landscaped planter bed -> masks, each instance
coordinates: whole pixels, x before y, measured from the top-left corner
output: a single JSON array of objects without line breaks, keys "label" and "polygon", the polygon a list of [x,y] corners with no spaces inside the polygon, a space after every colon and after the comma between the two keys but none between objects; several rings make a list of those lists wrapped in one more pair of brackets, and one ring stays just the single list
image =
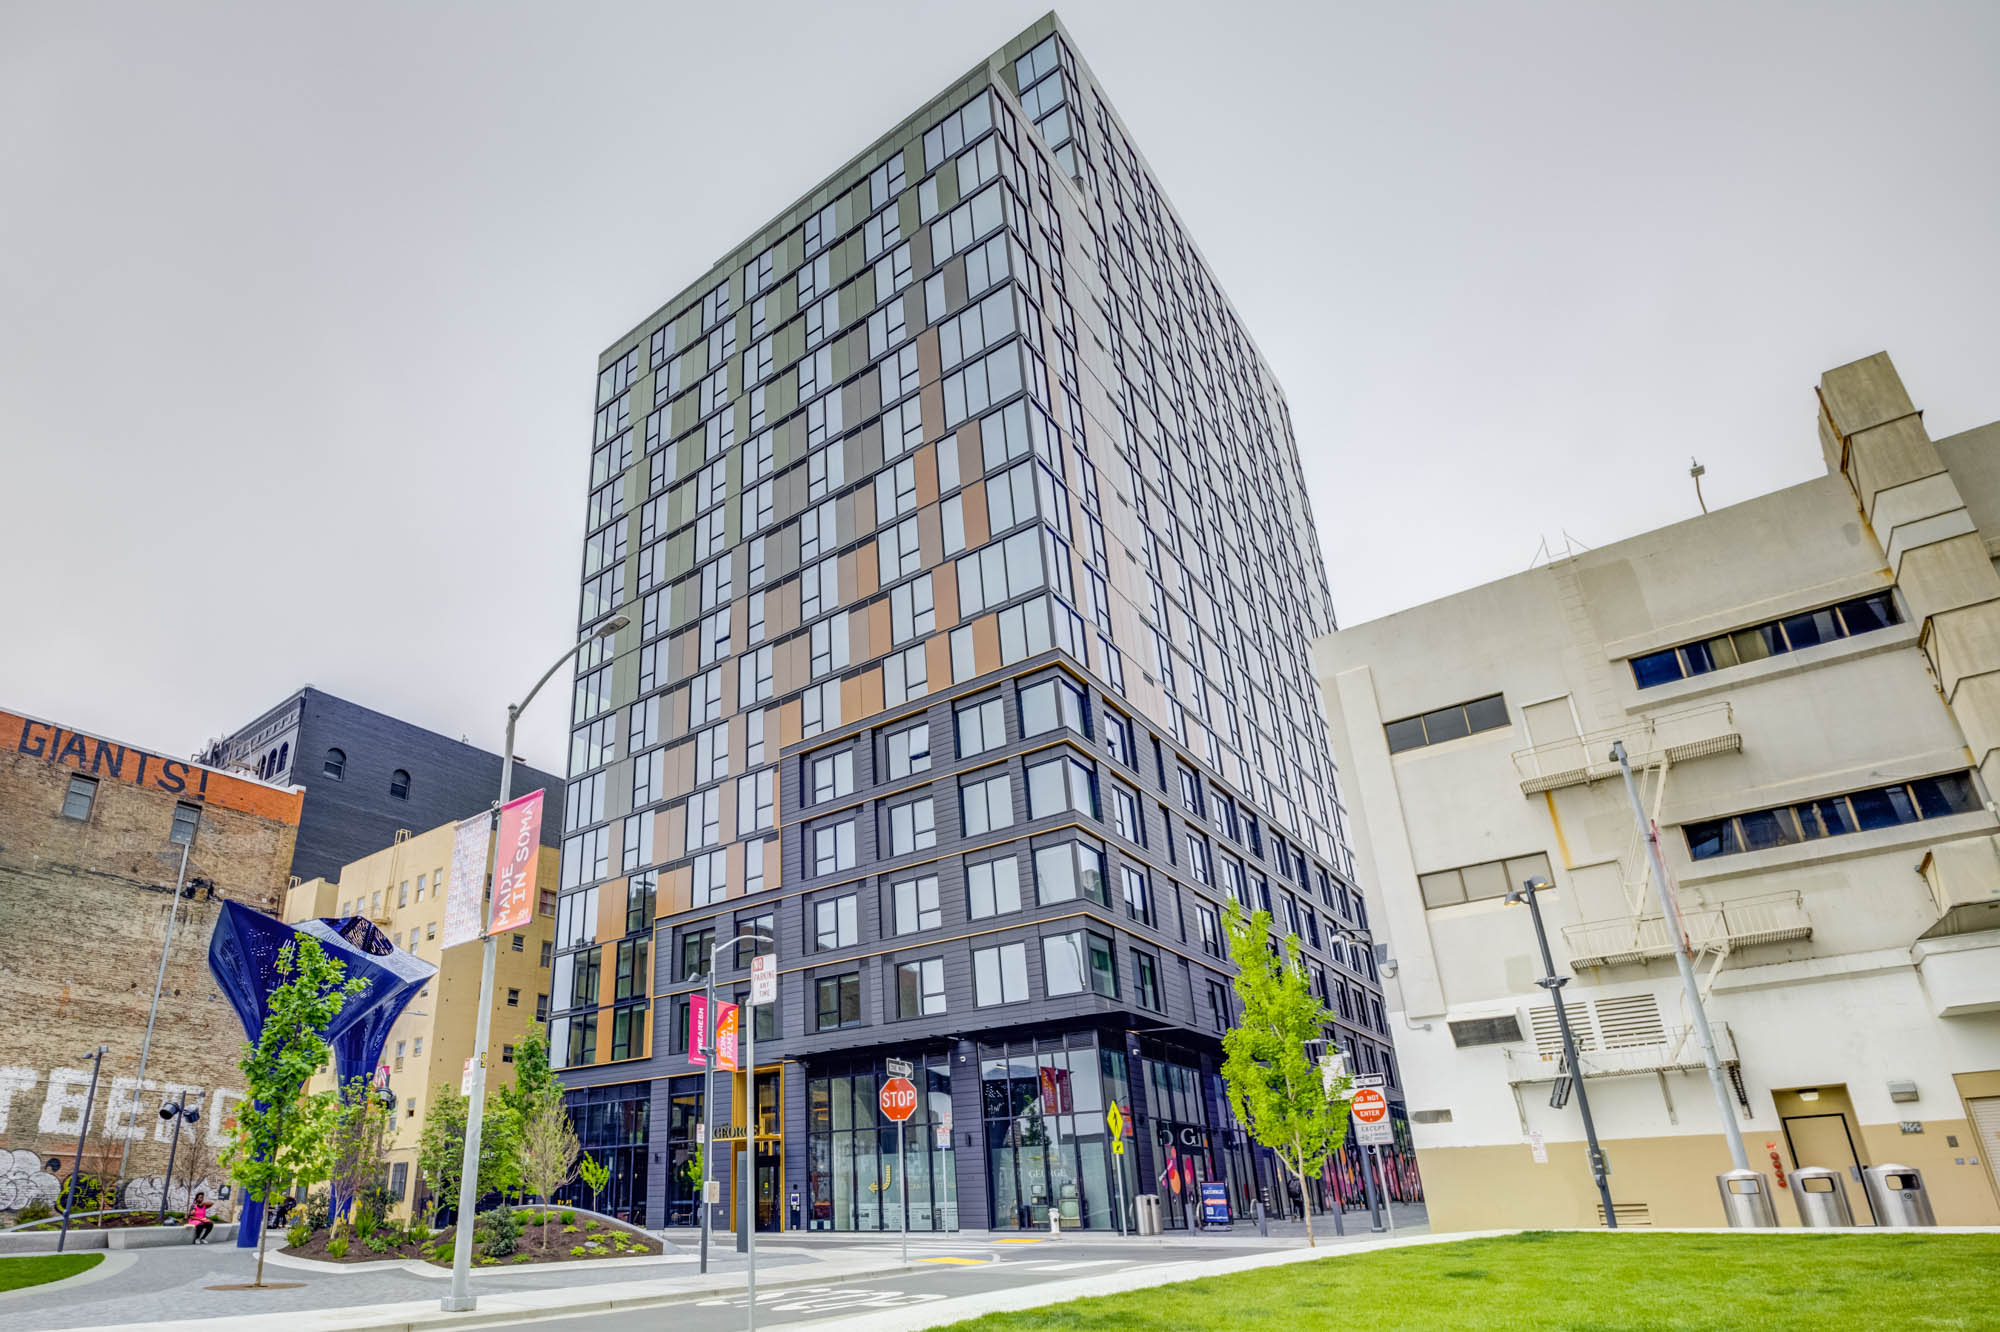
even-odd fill
[{"label": "landscaped planter bed", "polygon": [[[489,1252],[495,1242],[480,1237],[492,1229],[487,1212],[476,1223],[473,1263],[476,1268],[630,1257],[657,1257],[664,1251],[660,1242],[630,1227],[566,1209],[529,1206],[513,1211],[523,1224],[512,1252],[495,1256]],[[359,1236],[345,1236],[348,1242],[338,1256],[328,1247],[340,1248],[330,1230],[316,1230],[303,1244],[289,1245],[285,1252],[308,1259],[346,1264],[389,1261],[424,1261],[445,1267],[451,1266],[456,1227],[441,1231],[418,1243],[410,1242],[401,1227],[385,1227],[377,1236],[389,1235],[396,1241],[377,1248]]]}]

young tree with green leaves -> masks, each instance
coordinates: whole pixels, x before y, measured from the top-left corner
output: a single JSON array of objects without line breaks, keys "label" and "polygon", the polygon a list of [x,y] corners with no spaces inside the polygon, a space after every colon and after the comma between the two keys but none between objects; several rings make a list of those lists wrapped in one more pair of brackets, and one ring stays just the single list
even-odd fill
[{"label": "young tree with green leaves", "polygon": [[[346,965],[326,954],[316,939],[300,934],[281,948],[275,968],[284,981],[268,994],[266,1019],[255,1045],[248,1044],[239,1065],[244,1081],[245,1100],[236,1108],[236,1128],[222,1161],[247,1199],[269,1204],[294,1188],[327,1178],[326,1108],[305,1093],[308,1082],[327,1064],[331,1049],[323,1033],[352,996],[367,988],[365,979],[345,980]],[[262,1286],[267,1226],[259,1236],[255,1284]]]},{"label": "young tree with green leaves", "polygon": [[493,1093],[494,1099],[510,1108],[521,1123],[526,1124],[541,1105],[551,1099],[561,1101],[564,1089],[550,1065],[547,1041],[539,1032],[532,1032],[516,1045],[512,1085],[497,1087]]},{"label": "young tree with green leaves", "polygon": [[[575,1177],[581,1152],[580,1144],[562,1097],[558,1095],[538,1097],[520,1135],[522,1162],[522,1186],[527,1193],[539,1195],[545,1203],[553,1201],[553,1194]],[[549,1226],[541,1227],[542,1247],[546,1249]]]},{"label": "young tree with green leaves", "polygon": [[356,1074],[333,1098],[330,1110],[331,1128],[328,1140],[332,1219],[337,1226],[352,1211],[352,1223],[365,1236],[382,1215],[382,1183],[387,1172],[386,1147],[393,1130],[393,1115],[368,1076]]},{"label": "young tree with green leaves", "polygon": [[[1233,983],[1243,1011],[1237,1024],[1225,1034],[1222,1073],[1234,1114],[1255,1141],[1268,1148],[1299,1182],[1302,1201],[1308,1197],[1307,1184],[1343,1146],[1348,1132],[1348,1104],[1338,1096],[1350,1080],[1344,1076],[1329,1090],[1309,1049],[1324,1040],[1324,1028],[1334,1017],[1309,989],[1296,936],[1287,936],[1282,960],[1269,945],[1273,920],[1267,911],[1247,917],[1233,901],[1225,917],[1231,958],[1238,970]],[[1314,1246],[1310,1205],[1304,1207],[1308,1245]]]},{"label": "young tree with green leaves", "polygon": [[[426,1114],[417,1157],[418,1172],[428,1193],[432,1218],[441,1205],[454,1204],[458,1198],[469,1107],[468,1098],[447,1090],[434,1098]],[[492,1193],[509,1194],[519,1187],[521,1163],[520,1122],[511,1106],[496,1096],[487,1105],[482,1128],[477,1193],[480,1198]]]}]

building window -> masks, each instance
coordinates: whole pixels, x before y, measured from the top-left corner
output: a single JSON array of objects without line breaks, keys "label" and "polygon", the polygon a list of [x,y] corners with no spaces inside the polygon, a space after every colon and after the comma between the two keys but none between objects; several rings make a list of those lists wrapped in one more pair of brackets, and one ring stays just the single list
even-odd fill
[{"label": "building window", "polygon": [[1123,899],[1127,915],[1148,925],[1153,924],[1154,914],[1150,888],[1144,869],[1131,865],[1120,865],[1120,874]]},{"label": "building window", "polygon": [[1550,861],[1545,854],[1535,854],[1418,875],[1420,893],[1426,907],[1441,907],[1469,901],[1498,898],[1527,881],[1536,879],[1553,884]]},{"label": "building window", "polygon": [[1081,813],[1095,819],[1098,815],[1096,774],[1089,764],[1073,758],[1062,757],[1027,768],[1030,818],[1044,818],[1067,812]]},{"label": "building window", "polygon": [[858,897],[854,894],[846,894],[838,897],[819,901],[814,904],[814,928],[815,948],[822,950],[853,946],[858,942]]},{"label": "building window", "polygon": [[388,793],[394,798],[401,799],[408,799],[410,790],[411,779],[407,770],[397,769],[392,774]]},{"label": "building window", "polygon": [[942,959],[928,959],[923,961],[900,963],[897,968],[898,1014],[903,1018],[939,1015],[947,1011]]},{"label": "building window", "polygon": [[518,1008],[520,1000],[520,990],[517,988],[508,988],[506,995],[506,1006],[513,1008]]},{"label": "building window", "polygon": [[890,779],[901,779],[930,769],[931,759],[928,723],[893,731],[887,738],[887,767]]},{"label": "building window", "polygon": [[1979,810],[1982,805],[1967,773],[1950,773],[1798,803],[1682,825],[1691,859],[1700,860],[1744,852],[1760,851],[1817,839],[1889,827]]},{"label": "building window", "polygon": [[1509,720],[1503,696],[1497,694],[1479,699],[1388,723],[1385,728],[1390,752],[1394,753],[1460,738],[1473,734],[1509,726]]},{"label": "building window", "polygon": [[936,841],[934,806],[931,798],[927,797],[893,807],[889,812],[891,839],[891,855],[901,855],[934,848]]},{"label": "building window", "polygon": [[[540,967],[546,968],[551,965],[553,948],[552,941],[544,940],[541,944],[541,950],[539,962]],[[426,928],[434,932],[434,925]],[[433,937],[429,932],[426,938]]]},{"label": "building window", "polygon": [[1043,938],[1045,986],[1049,996],[1079,993],[1087,989],[1106,997],[1115,998],[1117,993],[1115,965],[1110,941],[1092,932],[1079,930]]},{"label": "building window", "polygon": [[958,709],[955,715],[958,753],[961,758],[970,757],[998,747],[1006,743],[1002,701],[994,698]]},{"label": "building window", "polygon": [[1066,842],[1034,850],[1034,862],[1038,904],[1044,905],[1084,897],[1101,905],[1105,900],[1103,881],[1104,861],[1101,850],[1082,843]]},{"label": "building window", "polygon": [[1131,953],[1137,1001],[1141,1006],[1154,1011],[1163,1011],[1159,990],[1156,959],[1148,953],[1135,950]]},{"label": "building window", "polygon": [[77,821],[87,821],[91,815],[98,786],[96,779],[73,775],[69,781],[62,809],[62,817]]},{"label": "building window", "polygon": [[1195,905],[1190,908],[1190,914],[1195,918],[1201,948],[1206,953],[1219,958],[1226,956],[1217,914],[1207,906]]},{"label": "building window", "polygon": [[549,1015],[549,996],[543,993],[537,995],[535,1007],[535,1018],[537,1022],[545,1022]]},{"label": "building window", "polygon": [[986,778],[970,782],[961,788],[961,808],[962,830],[965,836],[974,836],[1010,826],[1013,821],[1013,813],[1010,778],[1004,770]]},{"label": "building window", "polygon": [[1207,988],[1211,1027],[1218,1032],[1225,1032],[1228,1028],[1229,1010],[1225,987],[1220,982],[1208,981]]},{"label": "building window", "polygon": [[824,875],[854,868],[855,862],[855,823],[850,819],[814,830],[813,859],[813,874]]},{"label": "building window", "polygon": [[861,1026],[861,1010],[858,972],[845,975],[819,978],[816,982],[817,1030],[828,1030]]},{"label": "building window", "polygon": [[938,879],[934,874],[894,884],[892,888],[895,934],[901,935],[939,927],[941,923],[941,911],[939,903]]},{"label": "building window", "polygon": [[1019,701],[1023,737],[1033,736],[1062,727],[1087,738],[1089,734],[1083,692],[1065,680],[1047,679],[1021,689]]},{"label": "building window", "polygon": [[810,757],[807,762],[812,800],[815,804],[851,794],[854,788],[853,755],[851,749],[836,753]]},{"label": "building window", "polygon": [[1884,591],[1816,610],[1736,630],[1729,633],[1632,658],[1629,662],[1637,687],[1643,689],[1897,625],[1903,621],[1890,593]]},{"label": "building window", "polygon": [[525,951],[525,936],[519,933],[512,933],[510,937],[510,948],[512,952],[520,953]]},{"label": "building window", "polygon": [[694,980],[706,976],[710,968],[713,950],[716,941],[713,927],[683,931],[681,938],[680,974],[681,980]]},{"label": "building window", "polygon": [[346,760],[345,752],[339,748],[329,748],[323,760],[323,775],[332,780],[338,781],[343,779]]},{"label": "building window", "polygon": [[1025,943],[1010,943],[993,948],[976,950],[972,953],[975,977],[975,1003],[982,1007],[1025,1001],[1028,997]]},{"label": "building window", "polygon": [[502,1062],[510,1064],[514,1061],[514,1057],[515,1047],[510,1044],[503,1044],[502,1049]]},{"label": "building window", "polygon": [[186,803],[176,804],[170,831],[170,843],[180,845],[192,845],[199,824],[201,811],[200,806]]},{"label": "building window", "polygon": [[1021,910],[1021,902],[1017,859],[1010,856],[969,866],[967,872],[968,915],[975,919]]}]

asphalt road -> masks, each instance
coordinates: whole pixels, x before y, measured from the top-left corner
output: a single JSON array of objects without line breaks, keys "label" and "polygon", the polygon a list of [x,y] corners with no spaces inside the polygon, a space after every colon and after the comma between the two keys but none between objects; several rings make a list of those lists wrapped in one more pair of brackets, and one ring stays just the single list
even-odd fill
[{"label": "asphalt road", "polygon": [[[1146,1243],[1126,1245],[1103,1241],[1080,1245],[971,1241],[963,1243],[911,1245],[912,1260],[926,1270],[860,1278],[853,1281],[759,1290],[758,1327],[810,1322],[883,1308],[900,1308],[980,1293],[1144,1268],[1158,1268],[1160,1281],[1184,1280],[1201,1274],[1189,1267],[1216,1259],[1244,1255],[1244,1247]],[[621,1332],[625,1329],[657,1329],[669,1322],[676,1332],[731,1332],[744,1326],[747,1296],[741,1295],[655,1308],[532,1321],[537,1329],[572,1329],[576,1332]],[[895,1244],[866,1247],[870,1256],[895,1257],[899,1251]]]}]

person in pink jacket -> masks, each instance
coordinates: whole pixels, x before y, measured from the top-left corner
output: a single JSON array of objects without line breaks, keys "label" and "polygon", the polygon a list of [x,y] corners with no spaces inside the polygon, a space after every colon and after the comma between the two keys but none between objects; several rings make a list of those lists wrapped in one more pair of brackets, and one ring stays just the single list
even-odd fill
[{"label": "person in pink jacket", "polygon": [[204,1192],[197,1192],[188,1213],[187,1222],[193,1229],[192,1242],[196,1244],[206,1244],[215,1224],[209,1217],[209,1209]]}]

